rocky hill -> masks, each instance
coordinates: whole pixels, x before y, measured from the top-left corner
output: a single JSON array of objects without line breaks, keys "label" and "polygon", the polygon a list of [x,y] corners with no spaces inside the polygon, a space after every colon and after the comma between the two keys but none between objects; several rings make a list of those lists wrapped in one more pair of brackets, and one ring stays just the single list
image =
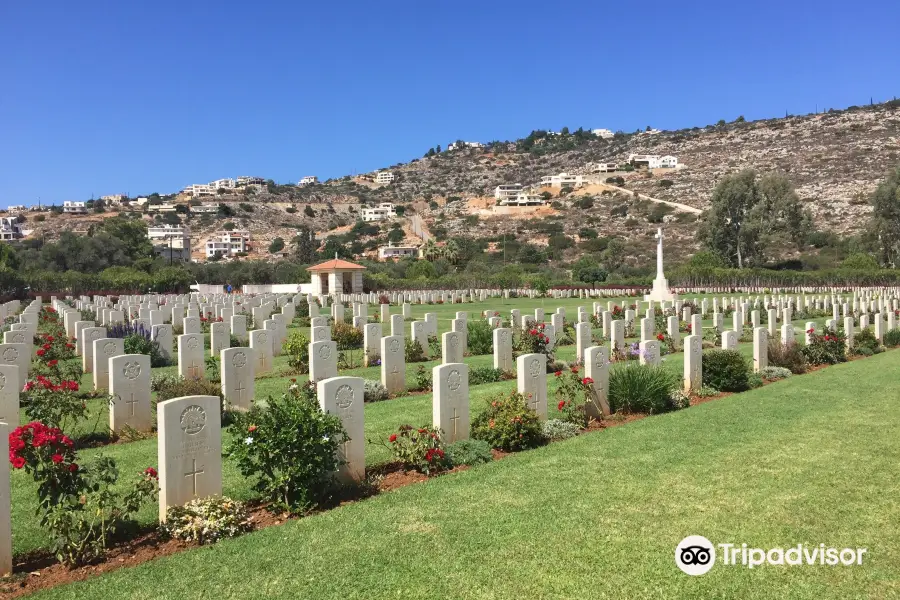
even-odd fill
[{"label": "rocky hill", "polygon": [[[818,229],[843,234],[857,232],[865,225],[870,210],[866,199],[890,167],[900,164],[900,102],[815,114],[747,122],[739,121],[669,132],[621,134],[607,140],[580,132],[557,136],[538,131],[523,139],[451,151],[387,167],[395,176],[395,182],[379,186],[368,177],[345,177],[310,186],[268,185],[268,192],[219,196],[214,200],[230,206],[230,215],[190,216],[195,250],[201,249],[206,238],[228,221],[253,233],[255,255],[266,256],[269,242],[277,236],[288,241],[301,224],[314,228],[321,238],[346,231],[363,207],[389,201],[408,208],[400,222],[407,242],[419,242],[408,224],[414,214],[437,239],[460,235],[494,243],[508,236],[540,245],[551,243],[550,236],[563,234],[577,244],[594,238],[617,237],[627,242],[626,263],[643,264],[653,252],[653,234],[660,223],[665,223],[672,255],[677,258],[694,252],[697,215],[659,205],[656,200],[675,202],[702,210],[707,207],[712,189],[723,176],[749,167],[762,172],[777,171],[787,175],[810,210]],[[543,175],[588,173],[591,162],[624,162],[631,152],[677,156],[680,169],[608,174],[622,179],[614,185],[599,184],[575,190],[561,198],[560,189],[542,189],[551,195],[551,204],[522,215],[500,214],[493,209],[492,188],[501,183],[537,184]],[[35,236],[52,236],[64,229],[86,229],[85,223],[102,215],[82,217],[55,216],[35,225]],[[369,249],[385,241],[390,224],[382,224],[382,231],[369,237]],[[568,254],[578,253],[574,245]]]}]

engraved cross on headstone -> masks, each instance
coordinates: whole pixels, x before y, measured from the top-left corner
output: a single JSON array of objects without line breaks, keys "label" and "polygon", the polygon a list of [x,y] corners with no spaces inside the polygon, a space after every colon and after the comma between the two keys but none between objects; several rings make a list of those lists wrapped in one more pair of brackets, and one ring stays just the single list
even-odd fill
[{"label": "engraved cross on headstone", "polygon": [[197,495],[197,476],[204,473],[203,469],[198,470],[196,464],[196,459],[192,459],[192,468],[193,470],[185,474],[185,478],[190,477],[192,478],[193,490],[192,495],[195,496]]},{"label": "engraved cross on headstone", "polygon": [[246,389],[242,381],[238,381],[238,385],[236,386],[235,390],[239,395],[238,399],[243,401],[243,393]]},{"label": "engraved cross on headstone", "polygon": [[131,411],[131,416],[135,416],[135,405],[139,402],[135,399],[133,391],[132,393],[131,391],[130,397],[131,398],[125,402],[130,405]]},{"label": "engraved cross on headstone", "polygon": [[199,371],[198,369],[199,367],[196,362],[196,359],[192,359],[192,360],[191,364],[189,368],[192,376],[194,378],[199,378]]},{"label": "engraved cross on headstone", "polygon": [[453,410],[454,415],[450,419],[453,424],[453,435],[454,441],[457,437],[458,433],[458,422],[459,418],[458,412],[455,406]]}]

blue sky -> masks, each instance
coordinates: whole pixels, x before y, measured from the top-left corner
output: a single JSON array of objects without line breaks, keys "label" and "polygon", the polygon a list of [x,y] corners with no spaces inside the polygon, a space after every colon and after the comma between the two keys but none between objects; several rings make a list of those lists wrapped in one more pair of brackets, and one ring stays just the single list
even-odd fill
[{"label": "blue sky", "polygon": [[895,1],[875,0],[856,7],[836,2],[607,2],[453,1],[425,2],[167,1],[145,2],[51,0],[44,2],[0,1],[0,205],[60,202],[116,193],[173,192],[188,184],[241,175],[257,175],[288,183],[310,173],[324,178],[372,170],[421,156],[429,147],[458,139],[486,141],[521,137],[533,129],[587,126],[631,130],[649,125],[664,129],[703,125],[743,114],[748,119],[776,116],[889,99],[900,92],[900,61],[897,56],[900,9]]}]

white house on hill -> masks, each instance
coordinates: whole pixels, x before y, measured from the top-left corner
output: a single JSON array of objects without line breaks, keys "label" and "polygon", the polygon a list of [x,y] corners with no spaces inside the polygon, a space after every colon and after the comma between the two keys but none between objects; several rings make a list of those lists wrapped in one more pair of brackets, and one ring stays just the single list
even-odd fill
[{"label": "white house on hill", "polygon": [[393,172],[387,171],[381,171],[376,174],[374,180],[376,183],[383,184],[388,184],[394,181],[395,176]]},{"label": "white house on hill", "polygon": [[88,212],[84,201],[65,201],[63,205],[63,212],[67,214],[85,214]]},{"label": "white house on hill", "polygon": [[523,185],[516,183],[514,184],[502,184],[495,187],[494,194],[495,199],[502,200],[509,198],[515,198],[523,189]]},{"label": "white house on hill", "polygon": [[315,184],[318,182],[317,176],[305,176],[299,181],[298,185],[303,186]]},{"label": "white house on hill", "polygon": [[377,207],[371,208],[366,208],[362,209],[362,221],[367,222],[378,221],[396,217],[396,211],[393,203],[380,203]]}]

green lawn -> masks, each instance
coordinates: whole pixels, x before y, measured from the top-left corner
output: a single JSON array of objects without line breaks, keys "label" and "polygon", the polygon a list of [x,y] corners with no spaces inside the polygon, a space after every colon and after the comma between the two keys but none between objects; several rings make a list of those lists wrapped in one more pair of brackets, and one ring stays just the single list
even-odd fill
[{"label": "green lawn", "polygon": [[[900,369],[900,352],[889,352],[697,406],[559,443],[249,535],[35,595],[40,598],[378,598],[821,598],[900,597],[900,499],[896,465],[900,460],[897,374]],[[862,567],[761,567],[753,570],[718,565],[704,577],[690,578],[674,566],[674,546],[689,534],[766,548],[802,544],[868,548],[867,560]],[[376,432],[395,417],[428,418],[430,397],[395,400],[366,407],[367,433]],[[156,447],[153,440],[110,449],[130,468],[142,468]],[[21,480],[14,493],[14,529],[21,520]],[[238,495],[246,491],[227,470],[226,492]],[[481,396],[493,386],[482,386],[472,395]]]}]

